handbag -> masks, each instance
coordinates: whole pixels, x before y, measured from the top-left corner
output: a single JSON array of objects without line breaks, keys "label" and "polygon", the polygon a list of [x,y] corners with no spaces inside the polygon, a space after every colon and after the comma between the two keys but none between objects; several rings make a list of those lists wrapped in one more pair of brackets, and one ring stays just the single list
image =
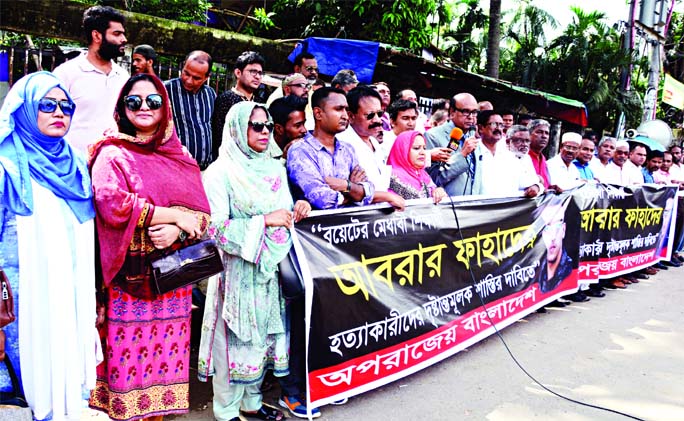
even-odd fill
[{"label": "handbag", "polygon": [[16,318],[14,312],[14,301],[10,283],[3,269],[0,267],[0,328],[1,328],[15,321]]},{"label": "handbag", "polygon": [[152,287],[157,294],[161,295],[178,288],[201,281],[224,270],[223,262],[214,240],[204,240],[162,256],[151,261],[152,271]]},{"label": "handbag", "polygon": [[304,284],[303,279],[296,255],[293,248],[291,248],[287,255],[279,264],[279,275],[283,297],[288,300],[291,300],[299,298],[304,295]]}]

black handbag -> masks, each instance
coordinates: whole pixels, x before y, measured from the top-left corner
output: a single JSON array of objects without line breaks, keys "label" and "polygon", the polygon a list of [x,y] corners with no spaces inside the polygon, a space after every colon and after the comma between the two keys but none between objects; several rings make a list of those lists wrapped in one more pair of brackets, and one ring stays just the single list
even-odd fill
[{"label": "black handbag", "polygon": [[223,271],[224,267],[222,260],[214,240],[205,240],[180,249],[151,261],[152,271],[152,286],[157,294],[161,295],[178,288],[201,281]]},{"label": "black handbag", "polygon": [[279,264],[279,274],[282,294],[285,299],[291,300],[299,298],[304,295],[304,284],[303,279],[296,255],[293,248],[291,248],[288,254]]}]

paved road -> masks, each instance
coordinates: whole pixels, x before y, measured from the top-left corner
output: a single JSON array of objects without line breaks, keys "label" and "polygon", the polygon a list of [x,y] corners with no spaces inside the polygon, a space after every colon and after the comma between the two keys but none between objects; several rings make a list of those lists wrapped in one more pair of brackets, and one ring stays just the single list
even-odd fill
[{"label": "paved road", "polygon": [[[607,296],[561,309],[551,309],[545,314],[533,314],[505,329],[502,334],[517,358],[530,373],[547,386],[574,399],[619,410],[647,420],[684,420],[684,267],[663,272],[625,290],[608,291]],[[381,421],[436,420],[559,420],[565,421],[621,420],[625,417],[581,406],[550,395],[523,374],[510,358],[499,339],[494,336],[423,371],[352,399],[344,406],[322,408],[323,416],[318,420],[377,420]],[[193,411],[187,415],[168,418],[179,421],[212,419],[209,387],[192,384]],[[278,392],[276,387],[264,397],[267,402],[274,403]]]}]

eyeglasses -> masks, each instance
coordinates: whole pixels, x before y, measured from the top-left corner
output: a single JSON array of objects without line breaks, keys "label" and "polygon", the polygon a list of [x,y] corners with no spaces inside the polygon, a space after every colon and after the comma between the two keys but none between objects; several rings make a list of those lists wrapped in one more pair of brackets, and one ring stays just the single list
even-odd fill
[{"label": "eyeglasses", "polygon": [[319,70],[318,67],[312,66],[306,66],[305,69],[306,70],[309,72],[314,72],[318,73]]},{"label": "eyeglasses", "polygon": [[531,141],[529,138],[525,138],[513,137],[509,140],[514,143],[531,143]]},{"label": "eyeglasses", "polygon": [[[129,95],[124,98],[124,103],[127,109],[131,111],[137,111],[141,109],[143,102],[143,98],[139,95]],[[163,104],[163,100],[161,94],[151,94],[146,97],[145,101],[150,110],[156,110],[161,108]]]},{"label": "eyeglasses", "polygon": [[272,132],[274,127],[274,123],[272,121],[262,122],[249,121],[248,124],[249,127],[252,127],[253,130],[257,132],[261,132],[266,128],[268,132]]},{"label": "eyeglasses", "polygon": [[579,149],[580,148],[576,146],[572,146],[570,145],[565,144],[561,146],[564,149],[571,152],[578,151]]},{"label": "eyeglasses", "polygon": [[479,111],[480,110],[473,110],[461,109],[457,108],[456,110],[461,113],[465,115],[476,116],[478,115]]},{"label": "eyeglasses", "polygon": [[74,103],[67,99],[63,100],[58,100],[51,98],[42,98],[38,103],[38,111],[45,113],[54,113],[58,105],[64,115],[69,116],[73,115],[76,107],[75,103]]},{"label": "eyeglasses", "polygon": [[311,85],[307,83],[292,83],[287,86],[296,87],[298,87],[303,89],[307,89],[307,90],[311,88]]},{"label": "eyeglasses", "polygon": [[491,128],[503,128],[505,127],[504,123],[490,122],[488,123],[486,123],[485,126],[487,126]]},{"label": "eyeglasses", "polygon": [[246,69],[243,71],[245,71],[251,75],[251,76],[256,77],[256,76],[261,77],[264,75],[264,72],[260,70],[252,69]]},{"label": "eyeglasses", "polygon": [[383,111],[375,111],[377,112],[372,112],[366,115],[365,114],[366,119],[370,121],[371,120],[376,116],[379,118],[381,118],[383,114]]}]

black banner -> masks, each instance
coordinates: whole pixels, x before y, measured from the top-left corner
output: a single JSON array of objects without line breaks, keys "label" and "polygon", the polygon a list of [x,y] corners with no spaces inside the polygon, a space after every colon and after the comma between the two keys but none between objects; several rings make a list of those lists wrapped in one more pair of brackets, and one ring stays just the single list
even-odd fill
[{"label": "black banner", "polygon": [[[595,261],[587,260],[589,245],[593,253],[597,240],[626,241],[646,237],[642,246],[629,250],[634,253],[657,252],[658,242],[651,241],[649,235],[659,235],[665,201],[677,190],[670,188],[636,189],[618,196],[611,186],[588,185],[560,195],[548,194],[534,200],[521,198],[464,200],[436,205],[421,200],[400,213],[388,208],[368,207],[318,213],[296,225],[295,247],[307,284],[307,303],[310,326],[308,341],[308,376],[310,404],[318,406],[375,388],[431,365],[483,339],[494,332],[492,325],[503,328],[551,301],[578,290],[578,268],[601,263],[602,253]],[[616,259],[619,245],[611,244],[611,259]],[[583,276],[583,281],[597,281],[598,276]]]}]

